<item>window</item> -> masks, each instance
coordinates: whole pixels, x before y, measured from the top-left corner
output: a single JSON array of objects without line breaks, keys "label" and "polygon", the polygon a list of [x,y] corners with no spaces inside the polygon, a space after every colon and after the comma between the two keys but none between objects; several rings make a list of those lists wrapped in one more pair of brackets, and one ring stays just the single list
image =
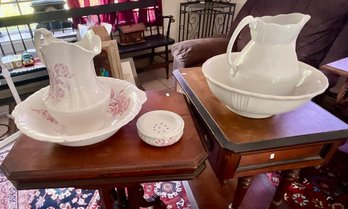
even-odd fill
[{"label": "window", "polygon": [[[11,54],[17,54],[22,52],[28,49],[34,48],[32,39],[33,37],[33,31],[37,28],[44,27],[52,31],[58,37],[69,37],[74,35],[74,31],[72,30],[72,26],[70,21],[58,21],[56,22],[47,22],[27,24],[5,27],[0,27],[0,55],[4,56]],[[67,9],[66,0],[61,0],[49,1],[50,5],[48,5],[42,0],[38,1],[26,0],[0,0],[0,18],[23,15],[32,14],[36,12],[50,11],[58,9]],[[64,27],[64,31],[62,30]]]},{"label": "window", "polygon": [[21,15],[25,14],[29,14],[33,13],[34,9],[31,6],[31,0],[1,0],[0,3],[0,17],[5,17]]}]

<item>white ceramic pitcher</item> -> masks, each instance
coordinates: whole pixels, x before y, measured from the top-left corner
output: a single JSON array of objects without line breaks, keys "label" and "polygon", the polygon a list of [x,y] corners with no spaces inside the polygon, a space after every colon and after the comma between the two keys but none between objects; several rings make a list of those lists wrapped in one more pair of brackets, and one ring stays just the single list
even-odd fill
[{"label": "white ceramic pitcher", "polygon": [[[300,77],[299,66],[295,48],[296,40],[298,35],[303,27],[311,16],[298,13],[292,13],[290,14],[282,14],[274,16],[255,17],[249,16],[245,17],[239,24],[231,37],[227,50],[227,56],[228,62],[231,68],[230,75],[231,81],[234,85],[238,86],[243,90],[258,93],[272,95],[287,95],[298,85],[300,85]],[[231,51],[234,43],[239,33],[247,25],[249,25],[251,34],[251,40],[243,49],[240,53],[232,53]]]},{"label": "white ceramic pitcher", "polygon": [[63,125],[64,131],[68,134],[81,134],[90,132],[99,129],[104,123],[106,112],[109,102],[110,94],[110,90],[105,87],[97,78],[92,58],[101,52],[101,42],[100,37],[94,34],[93,31],[89,31],[80,42],[70,43],[55,38],[52,33],[45,29],[39,29],[35,31],[34,43],[36,50],[41,60],[46,66],[48,71],[50,84],[48,92],[43,99],[43,103],[53,118]]}]

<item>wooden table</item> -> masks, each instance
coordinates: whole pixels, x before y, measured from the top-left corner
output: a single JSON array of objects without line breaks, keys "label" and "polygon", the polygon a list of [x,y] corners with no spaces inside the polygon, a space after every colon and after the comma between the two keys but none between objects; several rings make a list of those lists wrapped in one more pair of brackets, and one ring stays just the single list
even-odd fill
[{"label": "wooden table", "polygon": [[280,204],[286,180],[291,180],[298,175],[299,168],[321,165],[329,160],[336,149],[342,142],[343,139],[348,137],[348,126],[343,122],[316,104],[311,102],[293,111],[283,114],[276,115],[265,119],[252,119],[240,116],[228,110],[212,93],[208,87],[206,80],[201,71],[200,67],[175,70],[174,75],[183,90],[192,104],[192,107],[200,121],[205,143],[210,153],[208,159],[216,175],[221,182],[233,178],[238,178],[238,183],[233,202],[233,208],[238,209],[241,203],[254,175],[269,172],[283,170],[283,177],[274,198],[273,203]]},{"label": "wooden table", "polygon": [[[69,147],[52,143],[37,141],[23,135],[15,144],[1,166],[1,170],[17,189],[31,189],[61,187],[73,187],[91,189],[98,189],[106,208],[112,208],[114,201],[110,192],[116,189],[122,192],[121,188],[127,187],[129,195],[129,208],[138,208],[145,205],[141,193],[140,197],[132,194],[139,193],[140,182],[152,182],[159,181],[192,179],[199,175],[205,167],[204,161],[207,157],[207,153],[201,141],[183,95],[173,91],[167,92],[147,92],[147,101],[143,106],[141,111],[136,118],[122,128],[114,135],[108,139],[97,144],[84,147]],[[146,144],[139,138],[135,124],[138,117],[146,112],[157,109],[168,110],[178,113],[184,120],[185,124],[184,133],[181,139],[173,145],[166,147],[156,147]]]},{"label": "wooden table", "polygon": [[348,89],[348,57],[347,57],[327,64],[320,67],[321,71],[322,70],[330,71],[336,74],[345,78],[344,84],[342,86],[337,96],[336,101],[338,105],[345,105],[346,109],[348,106],[348,97],[347,93]]}]

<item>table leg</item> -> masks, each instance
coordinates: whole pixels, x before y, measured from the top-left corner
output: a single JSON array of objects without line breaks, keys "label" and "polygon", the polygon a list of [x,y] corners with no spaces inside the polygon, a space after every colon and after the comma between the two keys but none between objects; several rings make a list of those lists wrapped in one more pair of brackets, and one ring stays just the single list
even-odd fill
[{"label": "table leg", "polygon": [[345,80],[339,92],[338,93],[336,100],[337,103],[342,103],[344,99],[346,99],[348,95],[345,93],[347,93],[346,90],[347,92],[348,79],[345,79]]},{"label": "table leg", "polygon": [[345,79],[344,83],[341,88],[337,96],[336,101],[337,107],[338,109],[343,111],[344,110],[347,108],[348,98],[348,79]]},{"label": "table leg", "polygon": [[165,60],[166,64],[165,62],[166,66],[165,64],[166,72],[166,79],[169,79],[169,54],[168,45],[165,45]]},{"label": "table leg", "polygon": [[242,177],[238,178],[238,182],[237,186],[233,200],[232,207],[234,209],[238,209],[240,206],[248,189],[251,184],[253,177],[251,176],[247,176],[249,177]]},{"label": "table leg", "polygon": [[128,207],[127,195],[124,187],[118,187],[117,190],[118,207],[120,209],[127,209]]},{"label": "table leg", "polygon": [[286,191],[287,186],[300,176],[299,175],[300,170],[298,169],[293,169],[295,170],[290,170],[282,171],[278,187],[277,188],[276,192],[272,201],[272,204],[278,206],[280,206],[281,205],[283,196]]},{"label": "table leg", "polygon": [[115,204],[115,200],[112,194],[115,192],[115,188],[105,187],[101,187],[97,190],[99,191],[100,199],[105,209],[113,209]]}]

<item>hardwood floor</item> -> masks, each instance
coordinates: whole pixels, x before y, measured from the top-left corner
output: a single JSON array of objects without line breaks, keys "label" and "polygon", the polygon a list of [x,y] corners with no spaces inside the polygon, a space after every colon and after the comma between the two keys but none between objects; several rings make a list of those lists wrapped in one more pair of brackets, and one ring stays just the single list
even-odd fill
[{"label": "hardwood floor", "polygon": [[[220,184],[208,162],[206,162],[207,167],[198,178],[189,182],[192,191],[196,201],[199,209],[227,209],[233,198],[237,182],[236,179],[228,181],[227,184]],[[247,193],[241,206],[241,209],[264,209],[269,208],[272,199],[275,191],[275,188],[268,179],[266,175],[262,174],[255,177]],[[277,207],[280,209],[285,207]]]},{"label": "hardwood floor", "polygon": [[[228,209],[228,205],[232,202],[237,182],[236,179],[228,181],[227,184],[220,184],[207,160],[206,164],[207,166],[205,170],[201,173],[199,177],[194,180],[188,181],[199,209]],[[261,174],[255,177],[249,189],[246,194],[244,199],[241,205],[240,209],[290,209],[283,201],[283,205],[277,206],[271,205],[271,201],[273,198],[276,189],[265,174]],[[348,138],[345,143],[338,148],[342,151],[348,153]]]},{"label": "hardwood floor", "polygon": [[221,185],[215,175],[208,162],[206,162],[207,168],[202,172],[198,178],[189,182],[192,191],[196,201],[199,209],[227,209],[229,204],[233,198],[236,181],[229,181],[226,185]]}]

